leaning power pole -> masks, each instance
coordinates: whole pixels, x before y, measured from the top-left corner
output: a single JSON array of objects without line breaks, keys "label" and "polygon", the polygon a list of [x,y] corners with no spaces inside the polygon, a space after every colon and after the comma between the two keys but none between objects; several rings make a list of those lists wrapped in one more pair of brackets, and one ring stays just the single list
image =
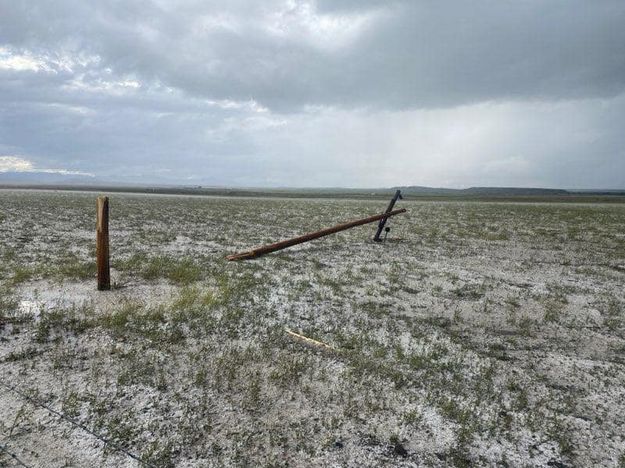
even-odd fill
[{"label": "leaning power pole", "polygon": [[[382,240],[380,236],[385,226],[386,222],[388,218],[382,218],[378,225],[378,229],[373,239],[373,240],[377,242],[381,242]],[[398,199],[404,199],[401,195],[401,191],[397,190],[394,196],[389,203],[385,213],[390,213],[393,209],[394,206]]]}]

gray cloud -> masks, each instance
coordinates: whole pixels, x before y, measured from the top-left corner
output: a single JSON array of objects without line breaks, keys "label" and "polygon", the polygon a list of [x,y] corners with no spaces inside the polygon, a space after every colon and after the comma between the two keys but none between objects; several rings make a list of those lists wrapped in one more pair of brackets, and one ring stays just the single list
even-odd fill
[{"label": "gray cloud", "polygon": [[625,6],[621,1],[544,1],[510,2],[492,1],[470,2],[322,2],[316,9],[315,4],[280,2],[205,2],[183,2],[181,7],[144,1],[90,3],[62,0],[33,2],[2,2],[3,24],[0,41],[49,53],[91,54],[100,58],[100,67],[110,67],[116,74],[132,75],[149,82],[156,81],[209,99],[247,99],[252,96],[264,105],[281,110],[298,109],[306,105],[372,106],[388,108],[414,108],[448,106],[495,99],[556,99],[615,95],[622,92],[625,81]]},{"label": "gray cloud", "polygon": [[93,3],[75,0],[0,1],[0,156],[18,155],[41,167],[56,167],[114,178],[186,180],[224,185],[392,185],[397,183],[439,185],[530,185],[592,187],[625,186],[622,124],[625,114],[625,4],[620,1],[440,1],[436,2],[325,0],[312,1],[165,1],[131,0]]}]

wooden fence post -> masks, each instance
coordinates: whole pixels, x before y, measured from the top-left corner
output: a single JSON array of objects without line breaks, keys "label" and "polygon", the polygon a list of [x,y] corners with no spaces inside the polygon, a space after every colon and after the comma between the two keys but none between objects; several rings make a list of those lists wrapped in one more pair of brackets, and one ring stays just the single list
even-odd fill
[{"label": "wooden fence post", "polygon": [[99,196],[97,199],[97,212],[96,235],[97,276],[97,289],[101,291],[104,290],[110,290],[110,275],[109,252],[109,201],[107,196]]}]

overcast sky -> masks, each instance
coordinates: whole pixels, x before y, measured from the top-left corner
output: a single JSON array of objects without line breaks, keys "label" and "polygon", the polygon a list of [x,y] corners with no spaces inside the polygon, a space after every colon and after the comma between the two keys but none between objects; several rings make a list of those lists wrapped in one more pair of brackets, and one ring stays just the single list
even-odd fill
[{"label": "overcast sky", "polygon": [[410,185],[457,187],[480,186],[530,186],[576,188],[625,188],[625,2],[621,0],[493,0],[489,1],[345,0],[292,1],[272,0],[126,0],[104,1],[66,0],[0,0],[0,170],[83,173],[110,180],[228,186],[330,186],[371,187]]}]

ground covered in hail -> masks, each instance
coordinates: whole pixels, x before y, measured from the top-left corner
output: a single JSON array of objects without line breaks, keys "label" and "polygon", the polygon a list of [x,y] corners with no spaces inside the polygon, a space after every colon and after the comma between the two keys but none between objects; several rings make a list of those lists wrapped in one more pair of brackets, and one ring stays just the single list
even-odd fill
[{"label": "ground covered in hail", "polygon": [[[400,201],[409,212],[391,219],[389,239],[381,245],[371,241],[376,225],[360,227],[250,261],[226,262],[228,254],[384,211],[386,202],[374,201],[185,197],[114,194],[111,198],[111,255],[113,290],[95,291],[95,194],[91,193],[0,191],[0,466],[194,466],[625,466],[625,205]],[[288,330],[328,345],[317,346],[288,334]]]}]

